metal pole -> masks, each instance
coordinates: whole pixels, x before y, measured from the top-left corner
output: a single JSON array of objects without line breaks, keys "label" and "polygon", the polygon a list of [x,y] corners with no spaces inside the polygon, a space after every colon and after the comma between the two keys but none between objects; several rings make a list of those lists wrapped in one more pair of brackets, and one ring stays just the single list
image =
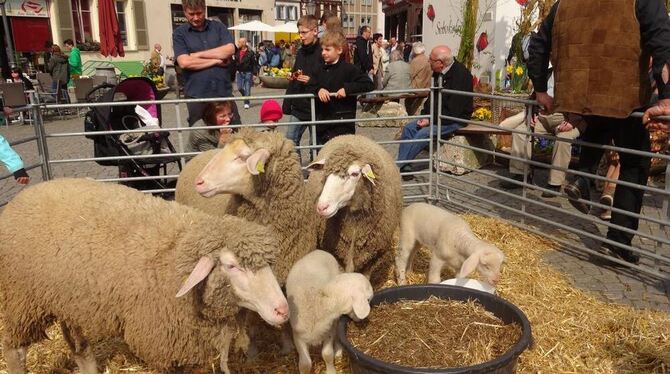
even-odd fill
[{"label": "metal pole", "polygon": [[[527,190],[526,183],[532,183],[532,179],[528,182],[529,169],[529,165],[526,161],[523,164],[523,174],[522,197],[525,199],[527,196]],[[525,104],[526,115],[524,121],[526,125],[525,130],[530,133],[531,131],[531,123],[533,115],[533,109],[531,104]],[[526,155],[525,150],[527,146],[527,142],[531,142],[531,150],[532,148],[532,143],[533,139],[532,135],[524,135],[524,160]],[[526,214],[526,205],[524,200],[521,200],[521,211]],[[525,214],[521,216],[521,223],[525,225]],[[530,156],[532,157],[532,153]]]},{"label": "metal pole", "polygon": [[[441,109],[441,92],[439,91],[442,86],[441,76],[438,80],[438,87],[433,89],[431,92],[429,127],[429,145],[428,143],[429,151],[429,178],[428,195],[437,200],[438,194],[433,195],[433,174],[434,167],[439,171],[440,143],[441,137],[440,126],[441,120],[440,115],[442,114]],[[434,157],[433,150],[433,144],[434,126],[438,126],[438,138],[437,151]],[[438,96],[438,106],[437,113],[435,113],[435,96],[436,92]],[[435,159],[438,159],[437,165],[434,165]],[[433,123],[436,119],[437,124]],[[448,189],[447,191],[447,197],[448,195]]]},{"label": "metal pole", "polygon": [[10,34],[8,20],[6,13],[5,3],[3,0],[0,6],[4,28],[5,35],[8,51],[8,62],[11,67],[16,66],[14,53],[13,42]]},{"label": "metal pole", "polygon": [[[311,124],[310,145],[317,147],[317,142],[316,123]],[[316,121],[315,102],[316,96],[314,96],[310,99],[311,111],[311,119],[313,122]],[[311,161],[316,160],[318,149],[316,148],[310,148],[311,156]]]},{"label": "metal pole", "polygon": [[33,113],[33,123],[35,134],[37,138],[37,146],[41,161],[41,168],[43,181],[47,181],[52,179],[52,173],[49,162],[49,157],[46,136],[43,124],[42,110],[41,106],[34,104],[39,102],[39,98],[35,92],[30,94],[31,110]]}]

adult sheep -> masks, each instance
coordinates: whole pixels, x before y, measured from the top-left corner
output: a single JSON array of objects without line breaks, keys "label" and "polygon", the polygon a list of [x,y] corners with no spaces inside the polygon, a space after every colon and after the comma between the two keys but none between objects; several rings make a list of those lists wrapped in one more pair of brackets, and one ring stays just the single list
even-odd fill
[{"label": "adult sheep", "polygon": [[344,267],[346,272],[359,272],[368,276],[374,288],[378,289],[386,280],[394,260],[393,237],[399,225],[402,208],[401,180],[399,172],[391,155],[379,145],[367,137],[356,135],[337,136],[325,144],[310,167],[310,175],[308,179],[308,193],[316,202],[316,212],[327,220],[320,220],[317,232],[317,247],[332,253]]},{"label": "adult sheep", "polygon": [[220,149],[215,149],[201,153],[186,163],[183,169],[180,173],[177,181],[175,195],[175,201],[181,204],[199,209],[207,213],[215,215],[221,215],[226,212],[231,196],[227,194],[220,194],[207,198],[202,196],[195,190],[194,185],[196,178],[203,169]]},{"label": "adult sheep", "polygon": [[257,223],[267,225],[273,229],[279,241],[279,252],[277,261],[273,269],[280,284],[284,284],[289,271],[295,262],[316,248],[315,222],[318,218],[308,200],[299,162],[293,143],[280,133],[272,132],[259,132],[249,129],[243,129],[231,137],[224,148],[216,153],[203,169],[195,182],[195,190],[204,197],[211,197],[223,193],[232,195],[226,213],[235,215]]},{"label": "adult sheep", "polygon": [[82,373],[97,373],[97,366],[88,341],[121,336],[135,354],[156,370],[167,371],[174,368],[207,365],[220,353],[220,369],[229,374],[227,360],[230,343],[239,329],[237,316],[241,306],[256,311],[270,324],[279,325],[288,320],[288,305],[270,268],[276,254],[276,242],[268,228],[234,217],[214,217],[194,209],[158,199],[126,187],[81,179],[59,179],[35,185],[21,192],[7,205],[0,217],[0,269],[0,282],[2,313],[4,323],[3,350],[10,374],[25,373],[25,352],[29,345],[46,337],[45,329],[56,320],[61,322],[64,336]]}]

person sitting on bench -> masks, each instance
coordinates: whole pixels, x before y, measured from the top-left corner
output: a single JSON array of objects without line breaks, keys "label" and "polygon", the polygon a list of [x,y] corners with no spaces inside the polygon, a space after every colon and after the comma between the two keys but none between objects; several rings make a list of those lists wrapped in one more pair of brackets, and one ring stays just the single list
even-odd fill
[{"label": "person sitting on bench", "polygon": [[[473,98],[469,96],[446,93],[441,93],[442,104],[441,111],[437,107],[439,101],[437,97],[433,100],[433,119],[420,119],[406,124],[402,131],[401,140],[426,139],[426,142],[400,143],[397,161],[412,161],[429,144],[430,132],[430,126],[437,123],[439,113],[446,116],[455,117],[470,120],[473,109]],[[445,45],[439,45],[432,49],[429,60],[436,86],[438,77],[442,76],[442,88],[469,92],[473,91],[472,75],[468,69],[461,63],[455,60],[449,47]],[[445,119],[441,119],[441,136],[445,137],[455,132],[468,124]],[[404,163],[399,170],[403,173],[413,172],[411,163]],[[430,100],[427,100],[421,114],[430,114]],[[412,175],[403,175],[404,180],[412,179]]]}]

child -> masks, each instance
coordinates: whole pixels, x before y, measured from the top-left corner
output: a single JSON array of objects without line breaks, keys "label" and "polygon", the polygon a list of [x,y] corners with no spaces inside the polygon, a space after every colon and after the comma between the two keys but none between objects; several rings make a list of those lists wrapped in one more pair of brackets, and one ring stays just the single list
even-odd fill
[{"label": "child", "polygon": [[[189,143],[191,151],[196,152],[202,152],[220,147],[225,143],[230,136],[236,129],[222,128],[218,129],[203,129],[191,131],[189,135]],[[226,126],[230,124],[234,117],[234,102],[230,101],[222,102],[211,102],[207,104],[204,110],[203,117],[193,125],[198,127],[207,126]]]},{"label": "child", "polygon": [[[355,66],[342,60],[341,57],[346,40],[340,32],[327,32],[321,40],[322,56],[325,63],[315,72],[315,92],[318,96],[316,107],[317,120],[355,119],[357,103],[356,94],[368,92],[373,90],[373,84],[368,75],[362,72]],[[355,121],[346,123],[318,124],[316,128],[318,144],[324,144],[335,136],[355,133]],[[331,92],[337,95],[331,98]]]},{"label": "child", "polygon": [[282,109],[278,102],[274,100],[270,99],[264,101],[260,110],[260,119],[261,123],[266,124],[269,131],[274,131],[277,127],[276,123],[277,123],[282,119],[283,115]]}]

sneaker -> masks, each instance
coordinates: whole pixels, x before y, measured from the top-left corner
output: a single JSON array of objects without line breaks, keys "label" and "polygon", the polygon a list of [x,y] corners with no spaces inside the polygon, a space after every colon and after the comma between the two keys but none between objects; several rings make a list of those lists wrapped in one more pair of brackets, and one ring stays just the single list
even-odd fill
[{"label": "sneaker", "polygon": [[250,105],[248,104],[244,104],[244,109],[249,109],[250,107]]},{"label": "sneaker", "polygon": [[568,196],[568,200],[571,205],[584,214],[588,214],[590,207],[585,202],[577,201],[577,199],[590,200],[590,193],[588,183],[588,181],[583,178],[578,178],[565,186],[564,189],[565,194]]},{"label": "sneaker", "polygon": [[[406,173],[410,173],[414,171],[411,165],[409,164],[405,164],[400,168],[400,172],[401,174]],[[403,181],[409,181],[414,179],[414,175],[401,175]]]},{"label": "sneaker", "polygon": [[[606,205],[610,207],[613,205],[613,197],[609,195],[604,195],[599,200],[600,204]],[[611,209],[604,209],[602,213],[598,216],[603,220],[607,221],[611,220]]]},{"label": "sneaker", "polygon": [[561,187],[561,186],[548,185],[544,188],[550,191],[544,191],[542,192],[541,197],[546,198],[553,198],[560,195]]},{"label": "sneaker", "polygon": [[604,243],[600,246],[614,257],[622,260],[632,264],[639,264],[640,258],[638,254],[628,250],[612,245],[608,243]]}]

